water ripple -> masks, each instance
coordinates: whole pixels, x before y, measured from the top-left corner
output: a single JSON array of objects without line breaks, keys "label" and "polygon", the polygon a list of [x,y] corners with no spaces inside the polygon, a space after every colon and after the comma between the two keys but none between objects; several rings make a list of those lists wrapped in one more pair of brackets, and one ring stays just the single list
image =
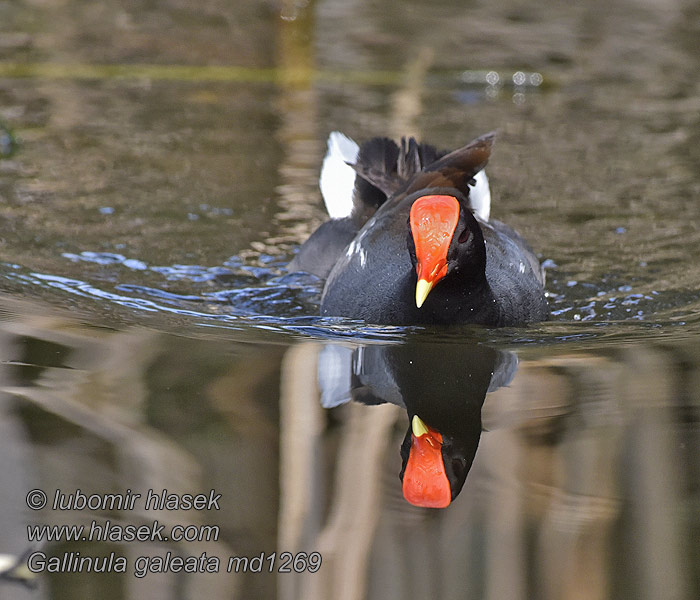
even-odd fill
[{"label": "water ripple", "polygon": [[[29,271],[18,265],[0,264],[0,275],[23,285],[37,285],[79,297],[122,306],[137,312],[185,317],[197,326],[241,330],[246,328],[305,337],[344,340],[356,339],[389,341],[400,338],[422,327],[388,327],[370,326],[358,320],[318,317],[322,280],[306,273],[287,273],[279,257],[262,257],[252,266],[238,257],[231,257],[224,265],[211,267],[196,265],[151,266],[140,260],[113,253],[84,251],[79,254],[63,254],[70,262],[86,262],[125,269],[122,274],[117,271],[115,286],[109,290],[105,281],[93,282],[50,274]],[[437,331],[437,335],[449,339],[463,339],[465,335],[500,342],[522,345],[581,341],[610,335],[610,328],[637,321],[647,331],[662,324],[679,324],[698,321],[700,292],[693,290],[648,290],[643,283],[628,282],[611,274],[596,283],[570,278],[553,267],[549,274],[548,293],[552,317],[549,322],[524,329],[492,330],[467,326]],[[127,281],[146,274],[150,280],[160,278],[162,284]],[[589,328],[582,331],[576,326],[585,324]]]}]

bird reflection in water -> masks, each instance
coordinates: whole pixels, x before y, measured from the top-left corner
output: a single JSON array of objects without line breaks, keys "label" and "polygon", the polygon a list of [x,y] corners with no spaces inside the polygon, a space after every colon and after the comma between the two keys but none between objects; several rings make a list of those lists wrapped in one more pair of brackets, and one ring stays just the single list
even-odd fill
[{"label": "bird reflection in water", "polygon": [[319,363],[319,379],[323,407],[332,408],[350,400],[370,405],[388,402],[400,406],[408,412],[408,428],[401,448],[402,466],[400,474],[404,498],[413,505],[432,508],[446,508],[461,491],[475,456],[482,430],[481,409],[487,393],[510,383],[516,371],[518,363],[516,355],[474,342],[462,343],[429,342],[416,337],[397,344],[368,344],[352,347],[328,343],[321,352]]}]

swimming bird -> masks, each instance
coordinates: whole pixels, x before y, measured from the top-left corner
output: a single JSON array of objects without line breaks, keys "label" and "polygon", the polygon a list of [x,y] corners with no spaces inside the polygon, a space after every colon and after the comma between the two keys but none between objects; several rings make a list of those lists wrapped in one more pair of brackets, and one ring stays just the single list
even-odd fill
[{"label": "swimming bird", "polygon": [[545,279],[537,257],[524,239],[508,225],[490,218],[491,195],[485,170],[496,134],[490,132],[451,152],[440,151],[431,145],[403,138],[399,145],[385,137],[375,137],[360,145],[337,131],[330,134],[319,183],[330,218],[311,235],[290,264],[290,269],[311,272],[326,280],[321,299],[321,315],[357,318],[370,323],[399,325],[472,323],[493,326],[513,326],[545,320],[549,313],[543,287]]}]

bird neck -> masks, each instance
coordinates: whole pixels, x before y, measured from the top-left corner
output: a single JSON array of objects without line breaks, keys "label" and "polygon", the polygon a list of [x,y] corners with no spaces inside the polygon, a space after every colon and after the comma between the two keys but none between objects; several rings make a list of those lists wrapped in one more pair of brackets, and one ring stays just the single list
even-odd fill
[{"label": "bird neck", "polygon": [[454,277],[447,278],[442,282],[445,287],[444,292],[446,297],[458,298],[458,307],[452,309],[469,322],[489,322],[500,323],[502,319],[502,308],[486,277],[484,272],[478,273],[453,272]]}]

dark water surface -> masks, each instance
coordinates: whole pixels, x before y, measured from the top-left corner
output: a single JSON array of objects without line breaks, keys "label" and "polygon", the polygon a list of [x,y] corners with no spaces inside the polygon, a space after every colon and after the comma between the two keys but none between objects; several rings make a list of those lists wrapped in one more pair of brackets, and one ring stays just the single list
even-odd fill
[{"label": "dark water surface", "polygon": [[[153,2],[0,2],[0,599],[127,598],[304,598],[692,599],[700,597],[700,142],[700,11],[694,2],[474,3],[358,0]],[[494,216],[518,228],[547,262],[551,322],[508,330],[394,328],[318,317],[319,281],[284,269],[298,246],[325,216],[316,183],[328,133],[338,129],[357,139],[410,134],[449,149],[496,128],[500,134],[489,166]],[[414,508],[401,497],[401,447],[409,425],[408,412],[426,414],[471,469],[460,495],[444,510]],[[211,539],[128,541],[115,532],[107,541],[88,538],[90,525],[151,526],[156,519],[167,528],[187,526],[188,537],[218,526]],[[77,489],[87,495],[141,493],[132,508],[99,506],[67,511],[50,508],[58,490],[75,498]],[[147,493],[222,495],[208,511],[145,505]],[[29,541],[28,525],[85,525],[77,540]],[[107,572],[77,571],[78,554],[96,563],[112,556]],[[43,574],[32,574],[24,566],[31,551],[47,555]],[[49,507],[30,511],[27,493],[45,490]],[[29,560],[40,571],[41,554]]]}]

